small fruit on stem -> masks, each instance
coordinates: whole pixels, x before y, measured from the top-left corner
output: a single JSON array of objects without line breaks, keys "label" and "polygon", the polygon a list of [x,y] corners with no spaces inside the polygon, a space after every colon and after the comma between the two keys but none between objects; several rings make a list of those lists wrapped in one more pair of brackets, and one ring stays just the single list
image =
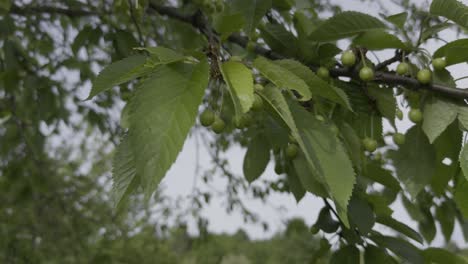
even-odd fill
[{"label": "small fruit on stem", "polygon": [[414,108],[416,109],[411,109],[409,113],[409,118],[412,122],[416,123],[420,123],[422,121],[423,117],[423,115],[420,109]]},{"label": "small fruit on stem", "polygon": [[432,76],[432,72],[428,69],[422,69],[417,73],[417,77],[418,81],[422,84],[429,84],[431,82]]},{"label": "small fruit on stem", "polygon": [[253,53],[255,52],[256,44],[255,42],[251,41],[250,40],[247,44],[246,49],[248,52]]},{"label": "small fruit on stem", "polygon": [[234,126],[238,129],[241,129],[245,127],[245,118],[242,116],[236,115],[235,117],[234,115],[233,122]]},{"label": "small fruit on stem", "polygon": [[369,67],[366,66],[362,68],[359,73],[359,78],[360,76],[361,80],[366,81],[364,82],[371,81],[374,77],[374,71]]},{"label": "small fruit on stem", "polygon": [[287,158],[292,160],[293,159],[297,156],[298,152],[298,146],[295,144],[288,144],[288,146],[286,148],[285,153]]},{"label": "small fruit on stem", "polygon": [[400,120],[404,119],[403,118],[403,112],[399,109],[397,109],[395,115],[396,113],[396,117]]},{"label": "small fruit on stem", "polygon": [[211,125],[212,125],[215,120],[215,114],[210,110],[208,109],[203,112],[202,113],[199,118],[200,122],[203,126],[207,127]]},{"label": "small fruit on stem", "polygon": [[327,68],[323,67],[319,67],[318,71],[317,69],[317,74],[321,79],[326,80],[329,78],[330,74],[329,75],[329,70]]},{"label": "small fruit on stem", "polygon": [[396,145],[403,145],[405,142],[405,135],[401,133],[395,133],[393,136],[393,140]]},{"label": "small fruit on stem", "polygon": [[378,144],[377,141],[371,138],[364,138],[362,142],[365,149],[366,150],[370,152],[374,152],[377,148]]},{"label": "small fruit on stem", "polygon": [[211,126],[212,130],[217,134],[218,134],[222,133],[225,127],[225,122],[218,116],[216,116],[214,121],[212,125]]},{"label": "small fruit on stem", "polygon": [[255,84],[254,87],[255,91],[260,92],[264,90],[264,86],[260,84]]},{"label": "small fruit on stem", "polygon": [[356,61],[356,57],[353,51],[349,50],[348,50],[344,52],[343,53],[341,57],[342,64],[345,66],[350,67],[354,65],[355,65]]},{"label": "small fruit on stem", "polygon": [[445,58],[437,58],[432,61],[432,64],[435,70],[441,70],[445,69],[445,68],[447,65],[447,63]]},{"label": "small fruit on stem", "polygon": [[409,73],[409,64],[405,62],[400,63],[397,67],[396,72],[400,75],[405,75]]}]

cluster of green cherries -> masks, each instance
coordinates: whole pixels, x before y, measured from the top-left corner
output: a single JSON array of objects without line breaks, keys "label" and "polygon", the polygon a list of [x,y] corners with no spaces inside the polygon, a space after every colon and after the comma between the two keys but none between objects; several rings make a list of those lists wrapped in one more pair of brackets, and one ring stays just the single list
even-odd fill
[{"label": "cluster of green cherries", "polygon": [[194,0],[194,3],[200,6],[207,14],[211,14],[223,12],[224,8],[224,4],[223,0]]},{"label": "cluster of green cherries", "polygon": [[[199,120],[202,126],[207,127],[211,127],[212,131],[217,134],[221,134],[224,130],[226,126],[226,122],[221,118],[221,116],[210,109],[206,109],[200,114]],[[249,113],[239,116],[238,115],[234,116],[232,120],[234,127],[238,129],[242,129],[247,127],[251,125],[253,121],[252,115]],[[253,102],[251,108],[252,111],[258,111],[262,110],[264,105],[263,100],[257,93],[255,93]],[[260,91],[265,88],[260,84],[255,84],[255,91]]]},{"label": "cluster of green cherries", "polygon": [[[353,67],[357,62],[357,58],[355,54],[352,50],[348,50],[342,53],[341,58],[342,65],[346,67]],[[363,61],[363,66],[359,72],[359,77],[362,81],[367,82],[372,81],[375,76],[374,70],[370,67],[366,66],[365,61]],[[419,83],[426,85],[430,84],[432,80],[432,73],[430,69],[425,68],[418,71],[416,77]],[[362,140],[362,144],[365,150],[371,152],[376,151],[378,144],[376,140],[370,137],[367,137]],[[408,114],[408,118],[414,123],[419,123],[423,120],[423,115],[421,110],[417,108],[412,108]],[[407,62],[403,61],[396,67],[396,73],[402,76],[410,75],[410,66]],[[445,69],[447,63],[445,58],[437,58],[432,61],[432,63],[434,70],[439,71]],[[405,142],[405,135],[397,132],[393,134],[393,140],[396,145],[403,145]],[[318,68],[317,75],[324,80],[328,79],[330,74],[328,69],[322,66]],[[400,121],[403,117],[403,113],[398,109],[396,113],[397,116]]]}]

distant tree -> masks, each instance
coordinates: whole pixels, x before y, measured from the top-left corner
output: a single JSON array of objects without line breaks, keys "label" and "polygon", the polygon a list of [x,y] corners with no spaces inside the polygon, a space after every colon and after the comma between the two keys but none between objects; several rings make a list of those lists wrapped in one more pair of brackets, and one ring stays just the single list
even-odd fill
[{"label": "distant tree", "polygon": [[[420,8],[406,0],[393,1],[405,9],[403,13],[389,14],[383,3],[380,17],[358,12],[346,12],[326,1],[299,0],[165,1],[151,0],[87,1],[1,1],[0,16],[0,113],[0,178],[2,219],[13,219],[19,226],[0,229],[7,237],[3,259],[24,254],[34,258],[22,260],[31,263],[42,254],[55,255],[39,249],[43,239],[52,243],[55,235],[65,245],[74,241],[67,233],[35,232],[36,223],[53,226],[58,217],[71,217],[71,223],[60,225],[75,230],[72,216],[81,214],[79,220],[92,221],[80,206],[99,195],[98,188],[79,188],[78,175],[105,176],[108,170],[99,171],[114,145],[118,145],[113,159],[111,199],[121,211],[127,202],[149,200],[181,150],[190,132],[203,139],[209,148],[214,167],[201,177],[207,183],[217,171],[228,179],[226,195],[228,210],[241,210],[247,221],[258,221],[257,216],[245,208],[239,197],[239,190],[246,190],[262,200],[272,191],[291,192],[299,202],[307,191],[321,198],[325,204],[310,231],[337,235],[320,241],[319,256],[331,254],[330,263],[359,263],[362,251],[365,263],[465,263],[461,257],[447,250],[428,247],[437,233],[437,222],[446,241],[451,241],[455,223],[459,223],[468,241],[468,149],[464,143],[468,125],[467,90],[458,87],[447,66],[468,62],[468,41],[464,32],[468,27],[468,7],[457,0],[433,0],[429,8]],[[238,178],[229,170],[223,153],[236,143],[247,148],[243,166],[244,179]],[[400,200],[412,218],[419,223],[418,232],[392,216],[390,206]],[[193,208],[185,213],[196,214],[215,194],[200,189],[193,192]],[[258,180],[273,159],[278,180],[250,188],[248,184]],[[396,124],[403,118],[403,111],[414,124],[405,135]],[[442,40],[439,32],[447,29],[457,30],[459,40]],[[102,217],[93,221],[111,221],[98,201],[94,205]],[[377,223],[395,230],[395,235],[384,235],[376,227]],[[384,59],[374,51],[394,50],[394,57]],[[425,47],[430,40],[440,46],[432,55]],[[88,101],[82,101],[83,86],[92,86]],[[64,211],[47,212],[54,202],[60,203]],[[80,232],[89,232],[101,238],[96,225],[87,230],[81,227]],[[350,45],[343,51],[336,44],[345,38]],[[394,132],[383,133],[384,120],[390,124]],[[208,127],[217,135],[209,138],[202,127]],[[293,258],[283,263],[303,263],[304,258]],[[34,216],[29,223],[23,212]],[[17,206],[24,198],[27,207]],[[200,227],[206,227],[206,222],[200,220]],[[99,170],[89,174],[89,167]],[[120,123],[115,117],[121,111]]]}]

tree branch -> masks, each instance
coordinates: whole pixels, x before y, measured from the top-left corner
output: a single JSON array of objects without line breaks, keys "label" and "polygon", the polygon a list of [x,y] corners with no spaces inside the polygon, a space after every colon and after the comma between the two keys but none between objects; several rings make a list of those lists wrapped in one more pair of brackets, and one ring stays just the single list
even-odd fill
[{"label": "tree branch", "polygon": [[[399,60],[401,55],[395,55],[394,57],[381,63],[376,66],[375,82],[384,84],[410,86],[414,89],[419,89],[433,91],[438,93],[443,96],[458,100],[468,99],[468,89],[459,89],[438,84],[422,85],[416,79],[408,77],[396,75],[395,73],[391,73],[379,71],[388,65]],[[214,35],[206,24],[205,20],[201,18],[200,13],[190,14],[183,14],[177,8],[165,6],[161,6],[150,2],[148,12],[154,11],[158,13],[186,23],[190,24],[208,37]],[[100,13],[93,11],[75,9],[71,9],[49,6],[28,6],[20,7],[13,4],[9,12],[14,14],[23,15],[38,13],[61,14],[71,17],[94,16],[101,15]],[[358,77],[357,73],[342,67],[330,68],[330,74],[334,77]],[[257,45],[254,50],[258,54],[274,60],[279,59],[285,59],[285,57],[273,51]],[[236,33],[229,36],[228,40],[241,46],[246,47],[248,42],[247,38]],[[317,70],[318,65],[308,65],[313,71]]]},{"label": "tree branch", "polygon": [[12,5],[10,9],[10,13],[19,15],[40,14],[46,13],[47,14],[58,14],[65,15],[71,17],[95,16],[101,15],[100,13],[92,11],[77,9],[72,9],[64,8],[49,6],[22,6]]},{"label": "tree branch", "polygon": [[[459,89],[438,84],[424,85],[421,84],[414,78],[396,75],[395,73],[391,73],[380,71],[376,71],[374,81],[378,83],[396,85],[410,86],[414,89],[428,90],[436,92],[443,96],[458,100],[468,99],[468,89]],[[162,15],[177,19],[184,22],[189,23],[200,31],[206,27],[194,22],[197,15],[188,15],[180,13],[176,8],[160,6],[150,2],[150,8]],[[338,67],[330,69],[330,74],[334,77],[358,77],[358,73],[343,67]],[[281,59],[285,59],[285,57],[273,51],[257,45],[254,50],[258,54],[273,60]],[[236,33],[234,33],[228,37],[228,41],[235,43],[243,47],[247,47],[248,39]],[[379,70],[394,62],[401,60],[401,54],[400,54],[377,65],[376,69]],[[319,67],[316,65],[308,65],[312,70],[316,71]]]}]

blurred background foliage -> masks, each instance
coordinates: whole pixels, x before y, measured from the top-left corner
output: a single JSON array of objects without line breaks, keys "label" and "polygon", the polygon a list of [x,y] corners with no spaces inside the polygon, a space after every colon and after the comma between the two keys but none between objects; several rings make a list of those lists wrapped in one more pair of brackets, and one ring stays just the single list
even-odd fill
[{"label": "blurred background foliage", "polygon": [[[240,231],[233,235],[218,235],[207,232],[207,221],[198,214],[201,207],[209,202],[210,192],[196,191],[186,198],[192,200],[190,209],[179,206],[180,202],[164,196],[164,192],[158,192],[148,204],[143,202],[143,198],[135,194],[121,212],[115,212],[110,197],[110,164],[114,148],[122,133],[120,126],[120,112],[133,87],[133,83],[122,85],[109,93],[101,93],[94,101],[84,101],[92,80],[105,65],[134,53],[133,47],[161,45],[181,50],[188,49],[203,51],[207,41],[189,25],[157,15],[148,6],[150,0],[138,0],[139,9],[132,0],[99,1],[83,0],[0,0],[0,263],[223,263],[253,264],[258,263],[327,263],[330,246],[328,240],[315,237],[301,219],[290,220],[285,231],[265,241],[251,241],[245,232]],[[228,211],[236,209],[244,213],[246,221],[258,221],[254,213],[249,211],[242,205],[238,189],[247,190],[246,182],[238,179],[226,168],[227,161],[219,157],[220,153],[242,140],[236,133],[228,137],[220,137],[217,142],[208,142],[213,148],[213,167],[204,173],[202,179],[208,182],[217,171],[229,180],[225,193]],[[324,0],[308,0],[316,12],[329,14],[339,11],[339,7]],[[198,219],[198,236],[188,235],[185,223],[188,216]],[[150,2],[163,5],[182,6],[190,11],[196,8],[187,1],[158,1]],[[264,199],[270,189],[254,188],[248,191],[253,197]],[[265,183],[275,191],[287,191],[279,182]],[[409,8],[416,8],[407,1],[401,2]]]}]

